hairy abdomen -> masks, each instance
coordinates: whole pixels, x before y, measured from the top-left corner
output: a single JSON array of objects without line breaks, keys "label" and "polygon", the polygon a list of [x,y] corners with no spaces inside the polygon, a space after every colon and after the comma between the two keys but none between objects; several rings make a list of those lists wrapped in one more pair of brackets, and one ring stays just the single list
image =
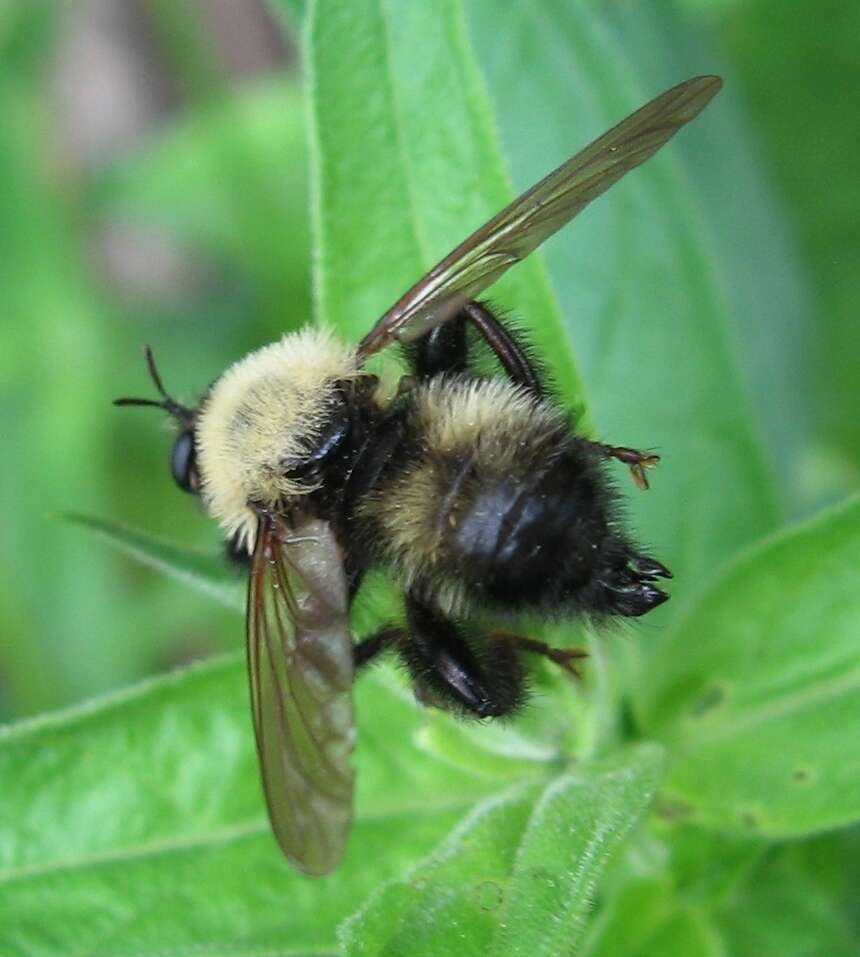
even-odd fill
[{"label": "hairy abdomen", "polygon": [[551,605],[571,598],[590,581],[601,553],[600,545],[608,532],[601,484],[595,480],[593,463],[587,453],[570,440],[561,442],[548,461],[534,463],[525,475],[482,480],[460,502],[459,513],[451,523],[442,548],[471,593],[492,604],[517,608]]},{"label": "hairy abdomen", "polygon": [[402,456],[363,506],[363,516],[371,523],[378,556],[399,570],[409,587],[431,594],[444,609],[456,611],[472,601],[509,608],[547,607],[574,600],[577,592],[588,585],[607,534],[610,509],[605,478],[587,445],[572,435],[562,413],[550,404],[505,381],[442,377],[418,389],[408,418]]}]

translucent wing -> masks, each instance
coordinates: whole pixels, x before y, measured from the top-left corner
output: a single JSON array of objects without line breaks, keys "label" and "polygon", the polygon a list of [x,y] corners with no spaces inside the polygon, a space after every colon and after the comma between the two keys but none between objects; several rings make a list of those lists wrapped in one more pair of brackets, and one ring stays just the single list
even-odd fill
[{"label": "translucent wing", "polygon": [[438,264],[385,313],[359,345],[359,355],[367,357],[395,339],[410,341],[449,319],[512,266],[523,259],[609,187],[660,149],[679,129],[695,117],[723,86],[720,77],[702,75],[671,88],[638,110],[539,182],[472,234]]},{"label": "translucent wing", "polygon": [[353,652],[347,620],[347,591],[340,552],[327,523],[313,519],[289,529],[279,516],[261,515],[249,584],[247,616],[247,646],[253,722],[265,796],[273,831],[288,860],[307,873],[318,875],[330,872],[341,859],[352,820],[353,773],[349,761],[354,739],[352,702]]}]

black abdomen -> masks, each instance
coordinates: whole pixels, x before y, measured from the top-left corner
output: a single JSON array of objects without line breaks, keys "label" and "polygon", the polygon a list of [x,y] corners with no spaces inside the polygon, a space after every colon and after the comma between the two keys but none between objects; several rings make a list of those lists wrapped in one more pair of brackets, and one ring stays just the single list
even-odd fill
[{"label": "black abdomen", "polygon": [[450,529],[442,548],[472,594],[492,604],[517,608],[554,604],[573,598],[576,592],[589,584],[603,550],[600,546],[609,532],[604,478],[597,463],[573,439],[555,451],[549,464],[537,464],[518,475],[464,483],[463,495],[445,523]]},{"label": "black abdomen", "polygon": [[638,552],[625,536],[616,517],[616,498],[598,447],[572,433],[561,411],[550,402],[504,380],[441,376],[416,389],[398,415],[402,430],[384,469],[355,513],[362,540],[368,542],[373,561],[381,561],[398,571],[406,586],[446,611],[464,610],[475,603],[508,610],[586,611],[636,616],[667,598],[652,582],[663,567]]}]

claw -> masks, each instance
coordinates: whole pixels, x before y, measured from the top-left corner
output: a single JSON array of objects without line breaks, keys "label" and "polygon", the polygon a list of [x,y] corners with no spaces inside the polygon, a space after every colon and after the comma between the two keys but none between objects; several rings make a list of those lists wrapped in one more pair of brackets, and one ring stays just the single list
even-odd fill
[{"label": "claw", "polygon": [[656,560],[645,556],[635,556],[632,562],[632,564],[639,576],[644,580],[653,581],[659,578],[671,579],[674,575],[663,564]]},{"label": "claw", "polygon": [[[649,484],[645,469],[654,467],[660,462],[660,456],[655,454],[650,454],[646,455],[636,452],[638,459],[628,463],[634,482],[639,489],[643,491],[649,489]],[[627,461],[622,458],[621,461]]]},{"label": "claw", "polygon": [[602,582],[608,601],[608,607],[612,612],[627,617],[639,617],[668,600],[669,596],[654,584],[655,575],[645,575],[628,568]]},{"label": "claw", "polygon": [[628,466],[635,484],[642,490],[647,490],[649,485],[645,470],[656,466],[660,461],[660,456],[654,453],[646,453],[639,450],[627,447],[617,447],[602,443],[590,442],[590,446],[604,455],[622,462]]}]

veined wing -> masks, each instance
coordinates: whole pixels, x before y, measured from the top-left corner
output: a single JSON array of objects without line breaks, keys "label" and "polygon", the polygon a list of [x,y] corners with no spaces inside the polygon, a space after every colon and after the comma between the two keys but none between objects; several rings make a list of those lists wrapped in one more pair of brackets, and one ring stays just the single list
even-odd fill
[{"label": "veined wing", "polygon": [[353,653],[347,618],[347,590],[340,551],[328,524],[312,518],[289,530],[280,516],[261,513],[249,584],[247,615],[247,647],[253,722],[266,802],[274,834],[288,859],[307,874],[321,875],[333,870],[342,856],[351,823],[354,774],[349,762],[354,740],[352,699]]},{"label": "veined wing", "polygon": [[464,305],[497,280],[514,264],[521,261],[604,191],[660,149],[679,129],[695,117],[719,91],[723,83],[717,76],[701,76],[687,80],[656,97],[555,170],[483,225],[434,267],[386,312],[359,345],[359,356],[367,357],[396,339],[407,343],[454,316]]}]

